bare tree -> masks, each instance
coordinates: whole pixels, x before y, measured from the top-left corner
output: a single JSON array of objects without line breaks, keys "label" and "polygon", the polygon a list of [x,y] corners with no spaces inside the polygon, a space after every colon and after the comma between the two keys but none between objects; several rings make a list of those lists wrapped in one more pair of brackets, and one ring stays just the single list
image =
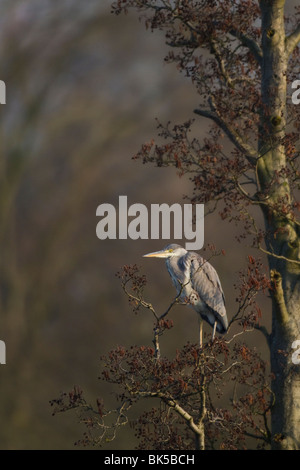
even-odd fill
[{"label": "bare tree", "polygon": [[[195,200],[216,205],[223,200],[221,218],[243,221],[246,235],[252,236],[252,245],[267,254],[272,283],[273,317],[272,330],[269,340],[273,377],[272,389],[276,398],[272,411],[273,447],[281,449],[299,449],[300,441],[299,366],[291,363],[291,344],[300,337],[299,228],[297,213],[299,206],[295,196],[299,186],[299,172],[297,160],[299,153],[299,106],[294,105],[288,93],[289,87],[297,77],[300,39],[299,6],[289,17],[285,16],[285,1],[264,0],[259,2],[237,1],[213,1],[137,1],[115,2],[116,14],[135,6],[145,16],[147,27],[164,30],[171,49],[167,60],[177,63],[179,69],[192,79],[199,94],[200,103],[195,110],[196,114],[213,122],[209,137],[202,143],[187,136],[192,122],[172,128],[162,126],[162,135],[168,139],[167,145],[157,147],[153,143],[144,146],[139,154],[145,161],[154,161],[161,165],[175,165],[185,173],[192,173],[195,186]],[[264,215],[265,227],[260,227],[252,211],[256,205]],[[231,142],[231,151],[225,151],[222,142],[224,136]]]},{"label": "bare tree", "polygon": [[[118,431],[125,425],[131,424],[139,441],[138,449],[174,450],[235,449],[251,447],[268,448],[271,443],[271,432],[269,426],[269,415],[274,402],[274,395],[270,388],[266,364],[256,349],[250,348],[241,337],[258,326],[261,313],[256,300],[258,294],[271,288],[269,280],[264,272],[262,263],[249,255],[246,271],[240,272],[239,283],[236,287],[238,308],[229,325],[229,331],[234,323],[241,325],[237,333],[230,332],[226,337],[207,341],[202,347],[189,343],[174,352],[172,359],[161,353],[161,345],[165,345],[167,331],[173,327],[173,322],[169,317],[173,308],[179,301],[180,295],[176,296],[165,311],[159,314],[154,307],[144,296],[146,278],[136,265],[126,266],[117,274],[134,313],[145,310],[154,316],[153,335],[153,347],[146,346],[118,347],[102,358],[102,369],[99,379],[110,384],[112,393],[115,389],[116,407],[107,409],[102,398],[98,398],[95,406],[86,401],[83,391],[79,387],[51,401],[55,413],[76,410],[79,421],[87,427],[84,437],[76,444],[100,446],[115,439]],[[139,408],[139,418],[134,418],[133,407]],[[148,408],[146,402],[154,402],[154,406]],[[145,402],[142,409],[138,406],[141,402]]]}]

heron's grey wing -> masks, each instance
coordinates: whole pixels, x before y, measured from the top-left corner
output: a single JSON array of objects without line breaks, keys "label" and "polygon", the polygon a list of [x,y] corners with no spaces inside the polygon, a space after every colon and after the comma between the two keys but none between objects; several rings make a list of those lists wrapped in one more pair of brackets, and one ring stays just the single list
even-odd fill
[{"label": "heron's grey wing", "polygon": [[217,272],[211,264],[196,253],[189,253],[191,274],[191,284],[193,288],[210,309],[213,311],[226,331],[228,327],[228,321],[225,306],[225,298]]}]

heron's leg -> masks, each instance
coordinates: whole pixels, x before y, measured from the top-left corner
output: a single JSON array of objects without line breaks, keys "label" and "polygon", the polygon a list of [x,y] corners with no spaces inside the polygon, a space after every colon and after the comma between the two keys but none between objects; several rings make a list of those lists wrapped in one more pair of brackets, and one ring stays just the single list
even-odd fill
[{"label": "heron's leg", "polygon": [[199,347],[202,348],[202,344],[203,328],[203,321],[200,315],[198,315],[199,331]]},{"label": "heron's leg", "polygon": [[214,322],[212,337],[212,341],[213,341],[215,336],[216,330],[217,321]]}]

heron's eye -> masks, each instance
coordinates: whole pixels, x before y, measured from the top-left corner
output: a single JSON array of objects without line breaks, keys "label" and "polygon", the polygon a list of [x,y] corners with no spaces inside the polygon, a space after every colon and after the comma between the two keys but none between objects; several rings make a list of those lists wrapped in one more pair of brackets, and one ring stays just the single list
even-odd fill
[{"label": "heron's eye", "polygon": [[168,252],[173,252],[174,250],[173,249],[169,249]]}]

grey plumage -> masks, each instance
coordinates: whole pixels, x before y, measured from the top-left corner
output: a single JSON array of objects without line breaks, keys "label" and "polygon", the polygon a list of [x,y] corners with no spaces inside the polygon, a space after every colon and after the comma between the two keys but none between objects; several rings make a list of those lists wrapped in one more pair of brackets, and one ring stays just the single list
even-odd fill
[{"label": "grey plumage", "polygon": [[[150,253],[144,257],[156,257],[165,258],[167,268],[181,301],[191,305],[201,317],[213,327],[213,339],[216,330],[220,333],[226,333],[228,326],[228,322],[225,305],[225,299],[218,274],[211,264],[195,252],[189,252],[179,245],[172,243],[159,252]],[[200,344],[201,340],[202,331],[200,334]]]}]

